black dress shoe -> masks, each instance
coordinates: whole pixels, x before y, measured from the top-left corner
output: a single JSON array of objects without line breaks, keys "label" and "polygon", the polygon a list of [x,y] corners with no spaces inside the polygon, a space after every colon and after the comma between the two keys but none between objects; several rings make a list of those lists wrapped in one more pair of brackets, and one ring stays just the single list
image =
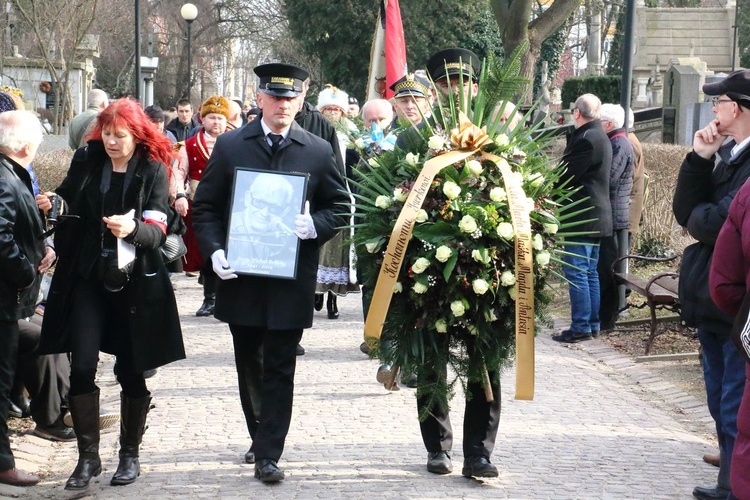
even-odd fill
[{"label": "black dress shoe", "polygon": [[299,344],[296,347],[296,355],[299,356],[300,356],[304,355],[306,351],[305,351],[304,347]]},{"label": "black dress shoe", "polygon": [[253,451],[251,447],[246,453],[245,452],[244,459],[245,463],[250,464],[254,464],[255,462],[255,456]]},{"label": "black dress shoe", "polygon": [[20,396],[12,395],[10,396],[11,406],[10,405],[9,415],[18,418],[27,418],[31,416],[30,411],[30,401],[24,394],[18,395]]},{"label": "black dress shoe", "polygon": [[324,294],[315,293],[315,297],[314,304],[314,309],[317,311],[321,311],[323,307],[324,301]]},{"label": "black dress shoe", "polygon": [[416,373],[402,372],[401,376],[401,380],[402,384],[409,388],[418,388],[418,378]]},{"label": "black dress shoe", "polygon": [[44,426],[36,425],[32,432],[32,434],[38,437],[49,440],[54,441],[68,442],[76,440],[74,428],[66,426],[61,419],[59,422],[49,426]]},{"label": "black dress shoe", "polygon": [[453,470],[450,455],[445,451],[438,452],[428,452],[427,471],[436,474],[450,474]]},{"label": "black dress shoe", "polygon": [[462,475],[465,477],[498,477],[499,474],[497,468],[492,464],[486,456],[474,456],[470,457],[466,457],[463,464]]},{"label": "black dress shoe", "polygon": [[210,316],[214,314],[215,306],[215,295],[205,297],[203,302],[200,308],[196,311],[195,315],[199,317],[205,317]]},{"label": "black dress shoe", "polygon": [[731,492],[729,489],[722,488],[718,486],[712,488],[706,487],[695,487],[693,491],[693,497],[703,500],[724,500],[728,498]]},{"label": "black dress shoe", "polygon": [[283,480],[285,476],[283,471],[277,465],[276,461],[269,459],[259,459],[255,464],[255,478],[265,483],[274,483]]}]

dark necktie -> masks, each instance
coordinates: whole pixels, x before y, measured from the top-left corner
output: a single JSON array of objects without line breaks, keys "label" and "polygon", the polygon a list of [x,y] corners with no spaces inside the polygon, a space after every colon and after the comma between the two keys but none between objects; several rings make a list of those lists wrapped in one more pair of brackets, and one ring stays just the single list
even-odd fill
[{"label": "dark necktie", "polygon": [[280,146],[281,141],[283,140],[283,136],[279,134],[269,133],[267,137],[270,139],[271,143],[271,147],[272,155],[276,153]]}]

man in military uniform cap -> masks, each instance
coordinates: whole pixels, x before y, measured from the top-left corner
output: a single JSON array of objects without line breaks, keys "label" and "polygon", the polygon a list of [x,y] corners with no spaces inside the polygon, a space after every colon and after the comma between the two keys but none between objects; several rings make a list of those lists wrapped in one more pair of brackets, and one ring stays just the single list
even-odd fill
[{"label": "man in military uniform cap", "polygon": [[[490,386],[494,399],[487,403],[482,383],[473,382],[467,383],[463,436],[463,453],[464,459],[462,474],[467,477],[498,477],[498,470],[490,461],[498,428],[500,415],[500,380],[498,367],[488,367]],[[440,51],[432,56],[427,63],[427,69],[438,91],[438,104],[434,112],[440,112],[440,97],[454,99],[456,104],[468,102],[469,96],[477,96],[480,59],[471,51],[459,47]],[[427,412],[430,396],[422,395],[417,398],[418,415],[426,412],[427,416],[419,425],[425,447],[428,453],[427,471],[437,474],[449,474],[453,469],[451,459],[453,436],[447,405],[438,402]],[[408,129],[399,136],[397,146],[408,151],[417,152],[422,137],[416,130]],[[446,368],[441,367],[418,381],[419,386],[428,387],[439,379],[447,376]],[[448,342],[450,337],[444,336],[442,341]]]},{"label": "man in military uniform cap", "polygon": [[[317,275],[319,247],[333,237],[346,220],[340,216],[341,206],[350,203],[345,184],[336,164],[330,144],[300,127],[293,119],[300,108],[304,81],[309,76],[305,70],[293,65],[275,63],[258,66],[254,70],[259,79],[257,98],[262,116],[243,127],[219,136],[194,200],[193,223],[203,255],[210,256],[214,270],[221,280],[217,286],[215,318],[228,323],[233,339],[241,402],[252,444],[245,456],[246,463],[255,463],[255,478],[270,483],[281,481],[285,474],[278,466],[291,421],[296,352],[304,328],[312,327],[314,294]],[[297,259],[297,276],[294,280],[252,275],[237,275],[226,260],[227,223],[236,169],[243,167],[270,171],[304,173],[308,178],[304,213],[296,215],[294,232],[300,241]]]},{"label": "man in military uniform cap", "polygon": [[413,73],[408,73],[389,87],[395,92],[392,100],[398,119],[406,120],[413,125],[418,125],[422,120],[430,115],[430,82],[426,79]]}]

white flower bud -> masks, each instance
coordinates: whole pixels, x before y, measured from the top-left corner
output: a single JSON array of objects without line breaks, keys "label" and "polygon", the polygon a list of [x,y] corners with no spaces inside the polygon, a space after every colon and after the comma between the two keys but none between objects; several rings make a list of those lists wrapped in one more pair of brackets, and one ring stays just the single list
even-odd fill
[{"label": "white flower bud", "polygon": [[514,238],[515,234],[512,224],[507,222],[503,222],[497,225],[497,234],[502,238],[507,240],[511,240]]},{"label": "white flower bud", "polygon": [[446,181],[443,186],[443,192],[451,201],[459,196],[461,192],[461,188],[455,183],[451,181]]},{"label": "white flower bud", "polygon": [[435,322],[435,328],[438,333],[446,333],[447,331],[447,323],[444,319],[440,319]]},{"label": "white flower bud", "polygon": [[546,223],[542,226],[544,226],[544,231],[549,234],[555,234],[557,233],[559,228],[558,224],[552,223]]},{"label": "white flower bud", "polygon": [[443,138],[439,136],[435,135],[428,140],[428,148],[434,150],[442,150],[445,144],[445,142]]},{"label": "white flower bud", "polygon": [[478,295],[482,295],[486,293],[489,289],[489,284],[485,280],[481,279],[477,279],[472,282],[472,288],[474,292]]},{"label": "white flower bud", "polygon": [[551,258],[550,252],[546,251],[541,251],[535,256],[535,260],[538,265],[543,268],[548,266],[550,261],[550,256]]},{"label": "white flower bud", "polygon": [[507,194],[504,188],[498,186],[491,189],[489,195],[490,199],[494,202],[498,203],[507,200]]},{"label": "white flower bud", "polygon": [[443,245],[436,249],[436,253],[435,258],[440,262],[446,262],[451,256],[453,252],[451,248],[447,246]]},{"label": "white flower bud", "polygon": [[478,176],[483,172],[483,168],[480,162],[476,160],[471,160],[467,162],[467,167],[472,174],[476,176]]},{"label": "white flower bud", "polygon": [[394,189],[393,198],[397,201],[404,203],[408,197],[409,193],[402,188],[398,187]]},{"label": "white flower bud", "polygon": [[423,294],[427,291],[428,287],[425,285],[421,283],[416,283],[413,287],[413,291],[418,294]]},{"label": "white flower bud", "polygon": [[403,289],[403,287],[401,283],[400,282],[396,282],[394,285],[393,289],[393,293],[401,293]]},{"label": "white flower bud", "polygon": [[457,317],[463,316],[465,312],[465,307],[462,301],[458,300],[459,301],[455,301],[451,302],[450,307],[453,314]]},{"label": "white flower bud", "polygon": [[422,223],[427,221],[428,219],[428,215],[427,213],[424,209],[420,209],[415,219],[417,223]]},{"label": "white flower bud", "polygon": [[416,260],[412,266],[412,271],[416,274],[420,274],[424,272],[430,264],[429,260],[425,258],[421,257]]},{"label": "white flower bud", "polygon": [[516,282],[516,278],[513,272],[509,270],[505,270],[501,275],[501,285],[504,286],[508,287],[514,285]]},{"label": "white flower bud", "polygon": [[541,235],[537,233],[533,235],[532,242],[532,247],[533,249],[538,251],[543,249],[543,239]]},{"label": "white flower bud", "polygon": [[472,233],[477,230],[478,227],[476,221],[473,217],[469,215],[463,216],[458,225],[460,230],[465,233]]},{"label": "white flower bud", "polygon": [[389,196],[381,195],[376,198],[375,202],[375,206],[382,209],[387,209],[391,204],[392,200]]},{"label": "white flower bud", "polygon": [[419,154],[415,154],[410,152],[406,155],[405,159],[406,163],[413,166],[418,164],[419,162]]}]

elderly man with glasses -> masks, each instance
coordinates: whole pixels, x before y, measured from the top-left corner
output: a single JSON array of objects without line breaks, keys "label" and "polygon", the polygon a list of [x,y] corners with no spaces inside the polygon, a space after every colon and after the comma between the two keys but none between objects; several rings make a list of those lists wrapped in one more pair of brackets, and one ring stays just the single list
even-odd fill
[{"label": "elderly man with glasses", "polygon": [[685,249],[682,260],[679,295],[682,306],[681,318],[687,325],[696,327],[702,349],[703,367],[709,410],[716,424],[720,453],[720,467],[716,485],[712,487],[696,487],[693,491],[694,497],[702,499],[728,498],[731,493],[730,484],[731,459],[737,433],[737,416],[746,380],[745,362],[729,338],[734,317],[719,310],[709,294],[709,272],[716,242],[732,201],[750,174],[750,71],[741,70],[732,73],[720,82],[703,85],[703,92],[712,98],[714,119],[694,135],[693,149],[684,160],[679,173],[673,204],[673,210],[677,221],[698,241]]}]

